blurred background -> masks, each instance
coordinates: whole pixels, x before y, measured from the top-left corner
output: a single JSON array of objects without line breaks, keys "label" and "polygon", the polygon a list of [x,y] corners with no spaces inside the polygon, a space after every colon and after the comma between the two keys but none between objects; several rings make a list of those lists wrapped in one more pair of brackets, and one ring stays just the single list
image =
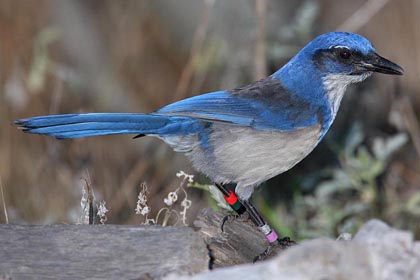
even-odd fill
[{"label": "blurred background", "polygon": [[[133,140],[128,136],[112,136],[63,141],[35,135],[25,135],[10,124],[14,119],[38,115],[81,112],[151,112],[170,102],[205,92],[241,86],[275,71],[316,35],[335,30],[356,32],[368,37],[381,55],[401,65],[406,70],[403,77],[375,75],[367,81],[348,90],[335,123],[325,139],[312,154],[293,169],[267,182],[254,196],[257,206],[280,233],[298,239],[320,236],[335,236],[344,231],[352,232],[370,218],[380,218],[397,227],[414,231],[420,238],[420,83],[420,1],[365,0],[303,0],[299,1],[261,0],[155,0],[97,1],[0,0],[0,151],[1,223],[76,223],[82,214],[80,206],[86,179],[94,189],[96,203],[106,201],[108,223],[125,224],[139,224],[145,219],[134,212],[142,182],[148,184],[147,197],[152,217],[165,205],[163,200],[181,184],[176,174],[180,170],[196,175],[193,180],[202,186],[210,183],[203,175],[195,174],[185,156],[172,151],[161,140],[145,138]],[[186,188],[193,205],[188,209],[187,216],[190,225],[201,208],[216,204],[207,190]]]}]

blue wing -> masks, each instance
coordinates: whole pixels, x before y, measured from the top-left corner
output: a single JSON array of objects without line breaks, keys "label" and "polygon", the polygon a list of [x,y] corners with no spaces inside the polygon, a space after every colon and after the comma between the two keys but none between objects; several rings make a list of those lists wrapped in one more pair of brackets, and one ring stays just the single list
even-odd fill
[{"label": "blue wing", "polygon": [[318,122],[318,109],[309,103],[299,98],[292,93],[284,89],[278,81],[270,77],[241,88],[230,91],[221,91],[204,94],[176,102],[160,109],[155,113],[176,116],[181,116],[194,118],[212,122],[225,122],[241,126],[248,126],[258,130],[275,130],[286,131],[304,127],[312,126]]}]

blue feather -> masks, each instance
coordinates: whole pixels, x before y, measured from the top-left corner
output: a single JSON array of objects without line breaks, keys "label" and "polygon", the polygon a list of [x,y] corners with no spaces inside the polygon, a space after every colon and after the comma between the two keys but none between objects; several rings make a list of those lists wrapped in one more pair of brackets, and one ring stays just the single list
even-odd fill
[{"label": "blue feather", "polygon": [[[235,125],[251,127],[257,130],[266,130],[289,131],[298,128],[311,126],[317,123],[317,108],[311,107],[310,104],[299,102],[295,98],[291,98],[289,93],[283,90],[275,93],[279,97],[260,99],[246,95],[247,90],[245,88],[233,92],[221,91],[205,94],[182,100],[164,107],[156,112],[158,114],[189,117],[211,122],[223,122],[230,123]],[[262,85],[270,85],[261,80]]]},{"label": "blue feather", "polygon": [[30,133],[47,135],[62,139],[86,137],[91,136],[119,134],[146,134],[169,135],[175,135],[195,133],[202,126],[196,120],[186,117],[175,117],[152,114],[104,113],[89,113],[85,114],[71,114],[44,116],[18,120],[14,122],[24,131]]}]

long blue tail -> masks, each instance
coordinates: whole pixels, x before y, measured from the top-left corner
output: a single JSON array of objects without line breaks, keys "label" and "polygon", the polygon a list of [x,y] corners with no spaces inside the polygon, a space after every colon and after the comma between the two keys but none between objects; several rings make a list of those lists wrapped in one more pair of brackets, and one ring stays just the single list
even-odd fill
[{"label": "long blue tail", "polygon": [[168,116],[156,114],[115,113],[88,113],[84,114],[70,114],[43,116],[17,120],[13,123],[25,132],[35,134],[39,134],[51,136],[61,139],[78,138],[92,136],[119,134],[133,134],[144,135],[148,134],[165,136],[170,135],[179,135],[193,133],[197,129],[198,122],[194,119],[186,117]]}]

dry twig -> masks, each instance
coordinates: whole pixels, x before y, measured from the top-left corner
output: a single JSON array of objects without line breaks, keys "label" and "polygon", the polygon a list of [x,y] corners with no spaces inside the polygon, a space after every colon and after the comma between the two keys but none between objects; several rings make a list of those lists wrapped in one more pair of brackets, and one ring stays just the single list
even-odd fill
[{"label": "dry twig", "polygon": [[1,175],[0,176],[0,188],[2,201],[4,213],[5,213],[5,219],[7,225],[9,223],[7,209],[4,196],[2,180]]}]

